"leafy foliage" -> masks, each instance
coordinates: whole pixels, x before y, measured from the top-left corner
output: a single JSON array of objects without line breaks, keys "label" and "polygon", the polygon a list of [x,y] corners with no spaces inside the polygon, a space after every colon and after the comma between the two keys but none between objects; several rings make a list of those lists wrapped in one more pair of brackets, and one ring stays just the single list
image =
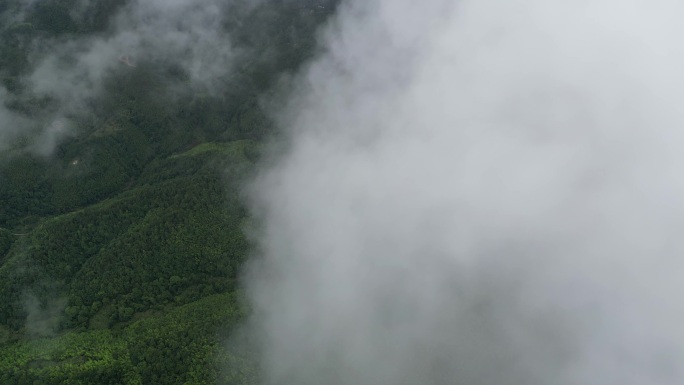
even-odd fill
[{"label": "leafy foliage", "polygon": [[[211,295],[196,302],[173,309],[155,317],[149,317],[135,322],[120,331],[104,330],[88,331],[79,333],[70,332],[55,338],[43,338],[11,345],[0,348],[0,382],[10,384],[32,384],[38,382],[56,384],[144,384],[151,383],[166,384],[213,384],[220,380],[224,383],[236,383],[248,376],[251,381],[256,380],[253,367],[217,342],[218,336],[231,331],[244,315],[234,294]],[[233,374],[225,374],[222,368],[240,361],[240,367],[234,367]]]}]

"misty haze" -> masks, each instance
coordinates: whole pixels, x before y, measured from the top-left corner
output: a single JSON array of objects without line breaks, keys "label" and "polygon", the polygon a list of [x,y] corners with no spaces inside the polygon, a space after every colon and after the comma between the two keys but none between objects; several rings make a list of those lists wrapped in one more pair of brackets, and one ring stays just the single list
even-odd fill
[{"label": "misty haze", "polygon": [[684,6],[675,1],[447,0],[0,0],[0,384],[57,384],[618,385],[678,385],[684,382],[684,304],[677,298],[684,288],[684,175],[684,107],[684,49],[678,41],[684,34]]}]

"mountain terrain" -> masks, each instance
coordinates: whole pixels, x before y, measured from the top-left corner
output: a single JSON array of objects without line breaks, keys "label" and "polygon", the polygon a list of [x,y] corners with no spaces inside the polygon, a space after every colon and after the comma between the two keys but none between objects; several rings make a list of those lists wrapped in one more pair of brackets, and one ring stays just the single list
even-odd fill
[{"label": "mountain terrain", "polygon": [[302,66],[317,53],[317,31],[334,13],[335,1],[212,1],[180,2],[189,8],[174,9],[159,2],[54,0],[34,2],[2,0],[0,6],[0,384],[250,384],[258,382],[258,361],[239,334],[241,322],[249,312],[241,291],[239,276],[252,248],[248,234],[253,222],[245,203],[245,185],[264,157],[264,149],[279,135],[272,108]]}]

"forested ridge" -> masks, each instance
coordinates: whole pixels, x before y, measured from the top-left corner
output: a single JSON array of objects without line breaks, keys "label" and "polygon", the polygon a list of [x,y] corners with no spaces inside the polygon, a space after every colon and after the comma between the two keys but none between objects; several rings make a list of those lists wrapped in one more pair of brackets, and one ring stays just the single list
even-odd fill
[{"label": "forested ridge", "polygon": [[[0,384],[249,384],[258,382],[257,362],[235,332],[248,311],[241,296],[237,276],[251,249],[244,229],[251,223],[244,202],[244,186],[262,155],[264,142],[278,133],[262,101],[278,93],[287,78],[316,53],[316,31],[334,11],[335,1],[263,1],[248,7],[239,1],[226,1],[222,35],[240,53],[212,88],[195,88],[187,68],[163,56],[126,58],[114,69],[106,72],[99,87],[73,109],[64,109],[64,101],[31,85],[42,49],[58,42],[85,41],[93,36],[106,40],[118,13],[132,2],[125,0],[103,1],[49,0],[34,2],[0,0],[0,133],[7,131],[0,153]],[[55,116],[69,121],[69,132],[54,138],[39,127],[60,123]],[[64,53],[64,63],[76,60]]]}]

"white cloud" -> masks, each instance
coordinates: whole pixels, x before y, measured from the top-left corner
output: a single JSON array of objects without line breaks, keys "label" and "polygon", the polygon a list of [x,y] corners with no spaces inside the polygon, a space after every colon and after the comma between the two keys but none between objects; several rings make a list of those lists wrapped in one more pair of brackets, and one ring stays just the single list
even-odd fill
[{"label": "white cloud", "polygon": [[439,1],[373,1],[348,1],[324,41],[329,51],[301,75],[299,92],[282,119],[291,131],[291,148],[253,183],[254,212],[263,219],[262,256],[254,261],[247,283],[256,313],[251,325],[263,336],[267,383],[408,384],[678,384],[683,380],[684,309],[676,295],[683,290],[680,231],[684,224],[681,141],[684,56],[678,42],[683,27],[678,21],[684,7],[673,1],[646,2],[531,0]]}]

